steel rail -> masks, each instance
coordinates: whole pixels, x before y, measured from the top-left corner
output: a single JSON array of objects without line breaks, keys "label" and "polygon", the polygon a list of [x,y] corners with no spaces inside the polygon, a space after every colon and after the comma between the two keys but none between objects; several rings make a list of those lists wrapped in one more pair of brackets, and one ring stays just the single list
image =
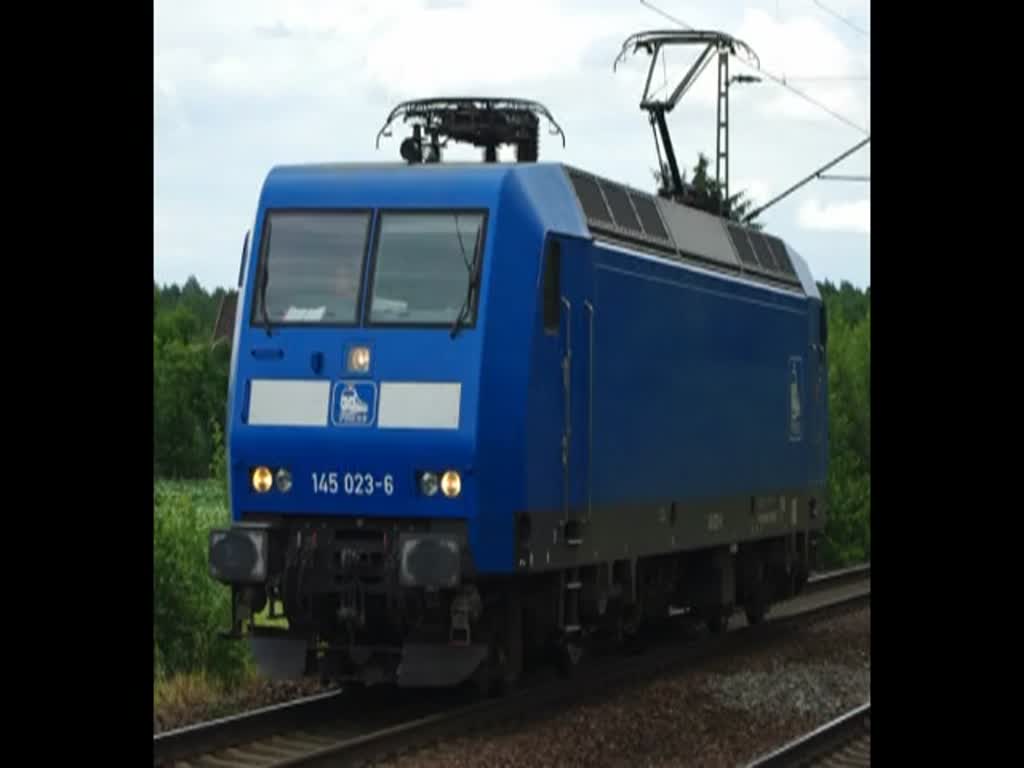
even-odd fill
[{"label": "steel rail", "polygon": [[870,766],[870,701],[805,735],[749,763],[747,768],[808,768],[812,766],[825,765],[841,768],[858,768]]}]

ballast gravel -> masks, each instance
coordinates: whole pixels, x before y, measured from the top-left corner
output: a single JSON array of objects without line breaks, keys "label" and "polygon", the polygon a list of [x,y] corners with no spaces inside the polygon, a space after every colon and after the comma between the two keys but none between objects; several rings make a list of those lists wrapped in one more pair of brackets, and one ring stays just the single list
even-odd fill
[{"label": "ballast gravel", "polygon": [[612,694],[605,700],[582,703],[553,716],[510,726],[504,733],[469,736],[388,763],[395,768],[559,766],[596,768],[741,765],[870,700],[870,606],[839,616],[817,620],[781,643],[765,649],[710,662],[701,670],[682,670],[675,676]]},{"label": "ballast gravel", "polygon": [[323,686],[317,681],[288,681],[280,682],[257,679],[248,682],[231,691],[212,695],[208,689],[201,689],[190,695],[186,693],[171,701],[154,702],[154,735],[218,718],[239,714],[317,694],[331,689],[331,687]]}]

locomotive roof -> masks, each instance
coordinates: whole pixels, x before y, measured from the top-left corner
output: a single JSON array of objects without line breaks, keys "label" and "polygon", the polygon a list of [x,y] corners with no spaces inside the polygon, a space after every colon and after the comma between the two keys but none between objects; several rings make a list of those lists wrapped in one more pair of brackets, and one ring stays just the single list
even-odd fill
[{"label": "locomotive roof", "polygon": [[495,163],[447,162],[412,165],[400,162],[323,163],[274,167],[265,181],[261,204],[268,207],[325,207],[324,199],[365,208],[367,197],[387,201],[382,207],[424,203],[423,186],[415,182],[430,175],[429,205],[433,207],[484,207],[497,203],[505,183],[515,183],[546,230],[587,239],[593,238],[657,256],[746,277],[756,281],[819,298],[817,287],[805,261],[780,238],[561,163]]}]

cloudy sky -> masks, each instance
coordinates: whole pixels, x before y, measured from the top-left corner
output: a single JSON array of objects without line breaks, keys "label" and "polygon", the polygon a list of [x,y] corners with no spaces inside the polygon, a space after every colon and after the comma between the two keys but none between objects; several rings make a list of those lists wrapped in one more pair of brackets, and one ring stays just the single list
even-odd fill
[{"label": "cloudy sky", "polygon": [[[373,142],[389,110],[402,99],[449,95],[515,96],[543,101],[566,132],[566,146],[542,133],[541,160],[563,161],[653,192],[657,161],[650,126],[638,106],[650,57],[640,52],[613,73],[612,64],[629,33],[674,26],[649,4],[693,27],[719,29],[746,41],[759,56],[761,67],[828,108],[817,107],[768,78],[757,84],[733,86],[730,95],[730,191],[745,189],[756,204],[766,201],[865,137],[870,129],[869,0],[703,0],[377,0],[156,0],[154,80],[154,276],[158,283],[182,282],[194,274],[206,288],[234,284],[243,237],[252,222],[262,180],[277,164],[330,161],[398,160],[399,130],[376,151]],[[808,260],[817,278],[866,286],[870,280],[870,184],[861,182],[813,181],[762,215],[767,228],[783,237]],[[691,168],[701,150],[714,160],[716,67],[713,62],[668,119],[680,163]],[[674,87],[699,50],[689,46],[672,49],[652,85]],[[870,144],[830,170],[831,174],[870,175]],[[752,72],[734,59],[730,74]],[[465,150],[447,154],[452,159],[467,157]]]}]

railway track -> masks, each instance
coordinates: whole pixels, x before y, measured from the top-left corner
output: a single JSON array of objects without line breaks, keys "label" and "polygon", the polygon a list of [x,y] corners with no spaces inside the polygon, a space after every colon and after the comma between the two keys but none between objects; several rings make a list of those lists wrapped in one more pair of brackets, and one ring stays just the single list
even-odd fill
[{"label": "railway track", "polygon": [[301,765],[303,758],[316,753],[325,746],[380,730],[401,722],[413,721],[440,708],[450,707],[454,696],[448,691],[431,697],[415,694],[400,699],[394,692],[373,689],[356,698],[339,689],[255,710],[154,735],[154,765],[205,768]]},{"label": "railway track", "polygon": [[466,703],[466,697],[450,692],[427,695],[383,696],[357,699],[336,691],[214,721],[154,735],[154,765],[183,768],[281,768],[285,766],[359,765],[488,728],[509,726],[588,696],[604,695],[614,689],[723,654],[738,652],[756,644],[781,639],[807,620],[861,605],[870,599],[870,564],[811,577],[802,595],[777,606],[765,623],[750,627],[738,616],[734,629],[720,637],[705,636],[687,644],[661,643],[636,657],[594,658],[581,665],[572,681],[543,675],[502,698]]},{"label": "railway track", "polygon": [[833,768],[858,768],[870,766],[870,701],[830,722],[810,733],[750,763],[748,768],[811,768],[815,766],[829,766]]}]

